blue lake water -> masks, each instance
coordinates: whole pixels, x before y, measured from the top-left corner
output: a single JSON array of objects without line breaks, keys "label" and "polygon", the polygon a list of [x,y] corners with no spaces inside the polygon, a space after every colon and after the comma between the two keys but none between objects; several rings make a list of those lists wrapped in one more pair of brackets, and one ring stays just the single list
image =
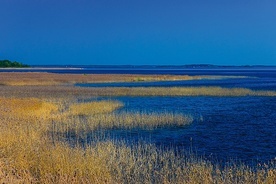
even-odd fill
[{"label": "blue lake water", "polygon": [[118,139],[137,141],[141,140],[146,140],[161,146],[171,146],[186,150],[192,147],[200,155],[210,156],[221,161],[229,161],[230,158],[249,163],[253,161],[258,161],[265,162],[275,158],[276,154],[276,97],[116,97],[110,99],[117,99],[126,105],[117,112],[141,112],[145,113],[156,112],[167,112],[189,114],[194,116],[195,120],[192,124],[184,127],[161,128],[153,130],[114,130],[107,132]]},{"label": "blue lake water", "polygon": [[[37,72],[60,73],[83,74],[141,74],[148,75],[155,74],[178,75],[224,75],[243,76],[266,77],[270,77],[270,76],[275,78],[276,74],[276,66],[268,67],[237,67],[215,68],[196,68],[174,67],[133,67],[119,67],[121,66],[114,67],[110,66],[102,67],[98,67],[76,66],[70,66],[69,68],[59,69],[65,66],[56,66],[58,69],[52,68],[46,69],[34,68],[23,68],[19,70],[17,69],[0,69],[0,72]],[[70,67],[74,68],[76,69],[70,69]]]}]

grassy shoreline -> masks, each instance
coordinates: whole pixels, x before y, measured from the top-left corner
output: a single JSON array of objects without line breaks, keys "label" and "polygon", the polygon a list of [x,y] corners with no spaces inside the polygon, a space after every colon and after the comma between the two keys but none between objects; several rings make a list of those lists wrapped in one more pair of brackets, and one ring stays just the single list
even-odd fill
[{"label": "grassy shoreline", "polygon": [[200,76],[176,75],[148,75],[126,74],[60,74],[40,72],[0,72],[0,85],[15,86],[28,86],[43,85],[41,86],[48,85],[73,85],[76,83],[86,83],[109,82],[131,82],[154,81],[167,81],[186,80],[215,79],[239,78],[244,78],[244,76],[212,76],[204,75]]},{"label": "grassy shoreline", "polygon": [[68,86],[0,86],[0,95],[8,97],[44,97],[59,98],[65,95],[68,97],[85,97],[83,98],[92,97],[105,97],[128,96],[171,96],[169,97],[178,96],[186,96],[195,97],[199,96],[222,97],[262,96],[275,97],[276,95],[276,91],[258,90],[252,90],[245,88],[233,88],[211,87],[131,87],[110,87],[96,88]]}]

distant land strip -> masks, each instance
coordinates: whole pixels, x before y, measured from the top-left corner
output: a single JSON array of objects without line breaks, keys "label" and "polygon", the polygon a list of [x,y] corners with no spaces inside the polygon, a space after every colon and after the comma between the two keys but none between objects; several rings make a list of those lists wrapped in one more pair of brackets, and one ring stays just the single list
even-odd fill
[{"label": "distant land strip", "polygon": [[68,67],[63,67],[65,68],[61,67],[26,67],[22,68],[24,67],[20,68],[16,67],[12,68],[14,67],[11,67],[7,68],[0,68],[2,70],[7,70],[5,71],[12,70],[31,70],[29,71],[34,70],[81,70],[84,68]]}]

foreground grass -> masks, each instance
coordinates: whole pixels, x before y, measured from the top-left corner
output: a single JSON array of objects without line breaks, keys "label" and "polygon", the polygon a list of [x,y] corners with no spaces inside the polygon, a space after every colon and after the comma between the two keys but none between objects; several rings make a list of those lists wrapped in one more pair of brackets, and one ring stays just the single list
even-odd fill
[{"label": "foreground grass", "polygon": [[[234,164],[223,167],[214,164],[204,158],[200,158],[190,153],[186,154],[179,153],[171,150],[161,150],[153,145],[149,144],[137,144],[130,146],[122,142],[108,141],[100,142],[82,147],[73,147],[64,142],[53,142],[49,136],[53,123],[59,119],[79,119],[79,126],[84,121],[82,118],[90,120],[97,119],[109,126],[113,127],[112,122],[122,122],[118,126],[126,127],[141,126],[148,126],[150,123],[155,122],[154,127],[159,126],[158,122],[168,120],[168,122],[177,122],[179,116],[173,116],[171,120],[168,114],[163,116],[158,114],[124,114],[116,115],[105,110],[101,113],[79,113],[74,114],[70,109],[71,104],[67,102],[51,100],[45,100],[34,98],[1,98],[0,115],[0,182],[3,183],[273,183],[276,179],[276,168],[275,164],[262,164],[254,169],[245,165],[238,166]],[[100,105],[95,103],[95,107],[101,109]],[[93,109],[93,103],[89,103],[89,107]],[[111,106],[117,103],[110,101]],[[62,130],[56,126],[57,132]],[[102,102],[107,105],[107,101]]]}]

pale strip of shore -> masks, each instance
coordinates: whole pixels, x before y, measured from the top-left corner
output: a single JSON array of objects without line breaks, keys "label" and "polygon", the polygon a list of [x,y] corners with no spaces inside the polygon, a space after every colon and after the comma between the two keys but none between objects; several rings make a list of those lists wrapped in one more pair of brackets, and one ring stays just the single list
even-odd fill
[{"label": "pale strip of shore", "polygon": [[32,67],[28,68],[0,68],[0,70],[83,70],[83,68],[67,67]]},{"label": "pale strip of shore", "polygon": [[0,68],[0,70],[83,70],[84,68],[68,67],[56,67],[58,68],[54,67],[28,67],[26,68]]}]

